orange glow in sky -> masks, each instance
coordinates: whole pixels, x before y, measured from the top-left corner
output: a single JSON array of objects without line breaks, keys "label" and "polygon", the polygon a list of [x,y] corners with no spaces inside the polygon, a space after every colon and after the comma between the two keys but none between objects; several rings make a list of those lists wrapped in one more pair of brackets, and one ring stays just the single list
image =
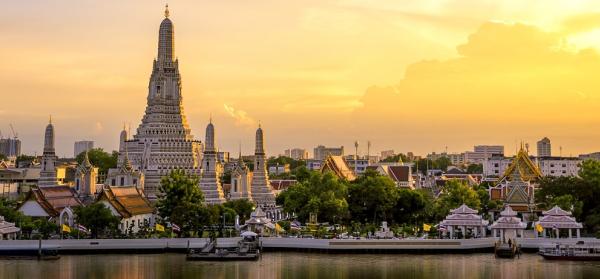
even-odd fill
[{"label": "orange glow in sky", "polygon": [[[551,138],[555,155],[561,145],[565,156],[600,151],[600,1],[426,1],[365,0],[243,1],[178,1],[168,3],[175,28],[175,52],[180,62],[185,112],[195,137],[203,140],[205,127],[212,114],[220,149],[236,152],[239,141],[247,154],[252,150],[254,131],[259,120],[265,131],[268,155],[276,155],[293,146],[311,149],[319,144],[351,148],[354,141],[371,141],[373,153],[386,149],[423,154],[434,151],[462,152],[477,144],[503,144],[511,154],[517,142],[525,141],[531,144],[545,136]],[[7,136],[11,122],[19,133],[25,153],[41,153],[44,127],[50,114],[55,125],[58,155],[71,156],[74,140],[89,139],[108,150],[115,150],[123,123],[130,123],[133,133],[140,123],[146,103],[148,81],[157,49],[158,27],[163,17],[164,1],[31,1],[4,2],[0,26],[0,82],[1,86],[0,129]]]}]

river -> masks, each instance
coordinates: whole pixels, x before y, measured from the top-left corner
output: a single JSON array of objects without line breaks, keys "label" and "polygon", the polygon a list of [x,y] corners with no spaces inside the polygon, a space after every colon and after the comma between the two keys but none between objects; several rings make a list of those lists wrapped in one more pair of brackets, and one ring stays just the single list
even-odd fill
[{"label": "river", "polygon": [[495,259],[493,254],[416,255],[394,254],[330,254],[283,252],[268,252],[263,255],[262,259],[256,262],[186,262],[183,254],[125,255],[64,255],[57,261],[15,260],[0,260],[0,278],[172,278],[208,278],[212,279],[241,278],[362,278],[600,278],[600,262],[547,261],[535,254],[523,254],[520,259]]}]

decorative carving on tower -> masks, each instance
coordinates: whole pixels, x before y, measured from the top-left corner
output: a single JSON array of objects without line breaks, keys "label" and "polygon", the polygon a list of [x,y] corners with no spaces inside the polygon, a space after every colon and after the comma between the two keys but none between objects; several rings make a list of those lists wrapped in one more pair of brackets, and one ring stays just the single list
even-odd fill
[{"label": "decorative carving on tower", "polygon": [[262,128],[259,123],[259,127],[256,132],[256,143],[254,163],[254,169],[252,177],[251,190],[251,196],[255,203],[260,206],[275,206],[275,197],[270,185],[267,169],[266,165],[267,161],[264,148],[264,136]]},{"label": "decorative carving on tower", "polygon": [[245,163],[244,163],[240,147],[238,162],[234,168],[231,173],[231,180],[230,199],[234,200],[239,199],[252,199],[250,186],[252,181],[252,174],[249,170]]},{"label": "decorative carving on tower", "polygon": [[45,131],[44,146],[41,165],[40,177],[38,181],[38,186],[42,187],[49,186],[56,186],[58,183],[57,179],[56,164],[57,157],[55,154],[55,146],[54,148],[55,136],[54,128],[53,126],[51,116],[49,122],[49,123],[46,127]]},{"label": "decorative carving on tower", "polygon": [[202,171],[203,173],[200,182],[200,188],[204,194],[205,202],[209,204],[219,204],[225,202],[224,194],[220,180],[220,177],[223,171],[220,163],[217,157],[217,150],[215,146],[215,137],[214,126],[211,120],[206,129],[205,148],[202,163]]},{"label": "decorative carving on tower", "polygon": [[89,159],[88,152],[86,150],[84,158],[82,162],[77,168],[75,175],[75,189],[77,193],[81,200],[85,203],[91,203],[95,199],[96,191],[97,178],[98,174],[98,169],[92,165]]},{"label": "decorative carving on tower", "polygon": [[[141,123],[132,139],[127,139],[124,145],[127,149],[129,158],[134,168],[144,173],[145,178],[144,189],[149,198],[155,198],[161,178],[176,169],[182,169],[186,174],[201,176],[202,143],[194,138],[187,122],[182,104],[181,85],[181,79],[178,67],[178,61],[174,55],[174,27],[169,15],[168,6],[164,18],[160,25],[159,31],[158,54],[157,59],[153,61],[153,68],[148,87],[147,106]],[[123,162],[124,153],[121,149],[119,163]]]}]

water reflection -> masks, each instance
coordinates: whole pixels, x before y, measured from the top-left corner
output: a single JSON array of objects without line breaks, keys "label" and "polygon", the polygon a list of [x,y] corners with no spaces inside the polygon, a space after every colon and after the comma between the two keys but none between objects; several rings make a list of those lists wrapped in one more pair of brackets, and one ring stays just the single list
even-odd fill
[{"label": "water reflection", "polygon": [[30,260],[0,260],[0,278],[212,278],[216,279],[291,278],[593,278],[600,273],[600,263],[586,262],[571,262],[547,261],[534,254],[525,254],[519,260],[495,259],[492,254],[454,255],[348,255],[297,253],[280,253],[268,252],[257,262],[186,262],[184,255],[176,254],[142,255],[93,255],[63,256],[60,260],[41,262]]}]

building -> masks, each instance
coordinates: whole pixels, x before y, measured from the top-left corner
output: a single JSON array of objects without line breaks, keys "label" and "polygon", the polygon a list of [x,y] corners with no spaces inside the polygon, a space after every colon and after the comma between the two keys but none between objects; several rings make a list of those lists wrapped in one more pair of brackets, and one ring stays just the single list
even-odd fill
[{"label": "building", "polygon": [[486,228],[488,224],[488,220],[483,220],[482,216],[478,215],[478,211],[470,208],[464,204],[459,207],[450,211],[450,213],[439,225],[443,233],[447,231],[447,235],[450,239],[459,238],[467,238],[467,235],[471,235],[472,238],[486,237]]},{"label": "building", "polygon": [[14,137],[16,138],[0,138],[0,154],[1,154],[9,158],[15,158],[21,155],[21,142],[18,138]]},{"label": "building", "polygon": [[545,137],[544,138],[537,142],[537,156],[540,157],[550,157],[552,152],[551,151],[551,143],[549,138]]},{"label": "building", "polygon": [[395,150],[383,150],[385,151],[381,151],[381,160],[384,160],[390,157],[392,157],[396,155],[394,151]]},{"label": "building", "polygon": [[221,163],[220,164],[224,165],[228,163],[229,163],[230,159],[230,153],[225,151],[217,151],[217,161]]},{"label": "building", "polygon": [[75,190],[68,186],[46,186],[44,187],[32,187],[32,188],[24,202],[19,206],[18,210],[26,216],[35,217],[53,217],[57,224],[67,224],[72,227],[74,215],[72,208],[84,205],[77,197],[77,194]]},{"label": "building", "polygon": [[90,141],[84,140],[82,141],[76,141],[74,144],[74,157],[76,157],[83,152],[89,151],[93,149],[94,147],[94,141]]},{"label": "building", "polygon": [[326,147],[322,145],[320,145],[313,149],[315,150],[314,151],[313,158],[316,160],[324,161],[329,155],[334,156],[343,156],[344,154],[344,147],[342,146],[338,148],[339,147]]},{"label": "building", "polygon": [[211,204],[220,204],[226,201],[220,179],[223,172],[223,168],[221,163],[217,157],[217,149],[215,145],[215,135],[214,126],[211,121],[206,127],[205,144],[204,155],[202,161],[202,176],[200,180],[200,189],[202,190],[206,203]]},{"label": "building", "polygon": [[16,239],[16,235],[20,230],[19,228],[15,227],[15,225],[16,224],[5,221],[4,216],[0,216],[0,240],[12,240]]},{"label": "building", "polygon": [[375,166],[369,166],[368,169],[372,169],[376,171],[382,175],[388,176],[395,183],[397,187],[403,188],[414,189],[416,185],[412,172],[411,166],[407,165],[393,165],[382,164]]},{"label": "building", "polygon": [[46,127],[45,131],[44,146],[43,153],[41,161],[41,166],[40,177],[38,181],[38,186],[43,187],[51,186],[55,186],[58,184],[57,177],[56,162],[58,158],[55,154],[54,142],[55,136],[54,128],[51,119]]},{"label": "building", "polygon": [[152,229],[154,222],[154,209],[149,202],[136,186],[105,186],[97,199],[97,201],[105,205],[112,213],[112,214],[120,219],[120,223],[119,228],[122,233],[137,233],[144,225]]},{"label": "building", "polygon": [[96,188],[98,176],[98,168],[94,167],[89,160],[88,151],[84,151],[85,154],[83,162],[78,166],[75,175],[75,190],[78,194],[79,199],[86,204],[91,204],[95,200],[97,192]]},{"label": "building", "polygon": [[365,157],[359,157],[357,158],[353,155],[348,155],[343,157],[344,160],[350,169],[354,170],[353,171],[356,175],[360,175],[364,173],[369,165],[371,163],[369,159]]},{"label": "building", "polygon": [[482,153],[486,155],[486,157],[496,155],[504,155],[504,146],[500,145],[477,145],[475,146],[474,147],[474,152],[478,153]]},{"label": "building", "polygon": [[[188,175],[201,175],[201,162],[203,147],[201,141],[195,140],[183,111],[181,87],[181,78],[178,67],[179,63],[175,56],[174,49],[174,26],[169,17],[169,12],[166,8],[165,16],[160,25],[159,31],[158,50],[157,58],[153,62],[153,67],[148,86],[147,106],[143,118],[132,139],[128,139],[123,142],[123,149],[127,149],[129,158],[134,168],[144,173],[145,177],[144,189],[150,199],[155,198],[161,178],[176,169],[182,170]],[[123,160],[124,153],[122,149],[119,155],[119,161]]]},{"label": "building", "polygon": [[251,196],[253,201],[258,205],[264,207],[268,206],[270,207],[275,205],[275,196],[270,185],[269,178],[266,165],[267,161],[264,145],[264,136],[262,128],[259,123],[259,127],[256,132],[254,164],[254,170],[252,175],[251,190]]},{"label": "building", "polygon": [[490,227],[493,237],[498,237],[501,241],[505,242],[512,239],[513,242],[515,238],[524,236],[523,232],[526,228],[527,224],[523,222],[520,217],[517,217],[517,213],[507,204],[504,209],[500,214],[500,218],[493,223]]},{"label": "building", "polygon": [[269,175],[278,175],[286,173],[290,173],[290,164],[284,164],[282,165],[278,164],[276,165],[272,165],[268,167],[269,171]]},{"label": "building", "polygon": [[535,183],[541,178],[541,174],[539,170],[529,159],[525,150],[521,149],[517,156],[503,175],[499,178],[494,187],[489,188],[490,200],[501,201],[504,206],[508,205],[515,211],[523,213],[523,216],[527,221],[530,214],[536,210],[535,197],[535,191],[533,183]]},{"label": "building", "polygon": [[[530,161],[538,168],[542,176],[551,176],[555,177],[566,176],[577,176],[579,172],[582,159],[574,157],[540,157],[536,158],[530,157]],[[483,163],[483,173],[485,177],[498,177],[505,172],[512,162],[513,158],[499,157],[493,157]]]},{"label": "building", "polygon": [[[575,230],[576,238],[580,238],[580,231],[583,227],[582,223],[577,222],[575,218],[571,216],[571,212],[564,210],[557,206],[554,206],[552,209],[542,212],[542,216],[536,224],[542,227],[542,233],[541,237],[546,238],[549,232],[553,232],[555,238],[560,238],[560,233],[562,229],[567,231],[568,238],[573,238],[573,230]],[[535,237],[538,237],[538,231],[535,232]]]},{"label": "building", "polygon": [[306,165],[307,169],[314,171],[317,171],[321,169],[323,165],[323,161],[321,160],[312,159],[308,159],[306,162]]},{"label": "building", "polygon": [[340,179],[343,179],[348,181],[352,181],[356,179],[356,175],[355,174],[345,161],[342,156],[336,156],[328,155],[324,161],[320,171],[323,173],[330,172],[332,173]]},{"label": "building", "polygon": [[452,165],[458,166],[462,165],[466,163],[466,159],[465,161],[466,156],[465,153],[450,153],[452,154],[447,154],[447,156],[450,161]]},{"label": "building", "polygon": [[582,154],[578,156],[580,160],[590,160],[588,159],[600,161],[600,152],[594,152],[592,153],[586,154]]},{"label": "building", "polygon": [[138,170],[134,169],[129,159],[126,150],[122,162],[120,162],[118,168],[109,169],[104,184],[108,186],[135,186],[140,192],[144,192],[144,174]]},{"label": "building", "polygon": [[231,184],[229,194],[229,198],[232,200],[243,199],[247,199],[251,200],[252,196],[251,193],[252,173],[249,169],[244,162],[241,152],[241,147],[240,149],[237,165],[236,164],[231,172]]},{"label": "building", "polygon": [[308,152],[306,149],[298,148],[294,148],[292,149],[288,149],[284,151],[284,155],[295,160],[307,160],[309,156]]}]

